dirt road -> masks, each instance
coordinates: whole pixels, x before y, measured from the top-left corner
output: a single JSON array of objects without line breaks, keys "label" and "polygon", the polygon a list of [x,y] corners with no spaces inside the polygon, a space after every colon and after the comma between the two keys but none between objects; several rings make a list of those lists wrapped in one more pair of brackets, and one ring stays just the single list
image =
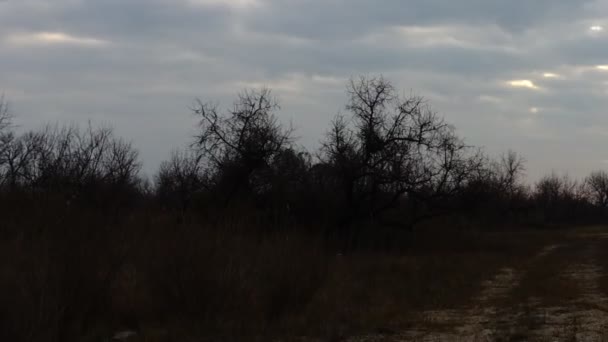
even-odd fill
[{"label": "dirt road", "polygon": [[608,237],[604,234],[578,234],[557,244],[547,245],[526,263],[498,270],[493,278],[483,282],[481,292],[471,300],[469,306],[460,310],[428,311],[419,314],[410,331],[388,336],[371,336],[351,339],[352,342],[399,341],[593,341],[608,341],[608,293],[602,292],[601,279],[607,270],[601,265],[608,265]]}]

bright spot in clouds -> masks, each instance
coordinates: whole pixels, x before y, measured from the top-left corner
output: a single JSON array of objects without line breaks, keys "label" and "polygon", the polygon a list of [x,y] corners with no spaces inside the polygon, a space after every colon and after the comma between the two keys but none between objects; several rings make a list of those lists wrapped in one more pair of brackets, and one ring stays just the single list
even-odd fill
[{"label": "bright spot in clouds", "polygon": [[529,109],[530,113],[535,114],[539,113],[540,111],[540,109],[536,107],[533,107]]},{"label": "bright spot in clouds", "polygon": [[40,32],[36,33],[22,33],[9,35],[8,40],[10,43],[20,45],[40,45],[63,44],[87,46],[98,46],[107,44],[108,42],[103,40],[87,37],[80,37],[58,32]]},{"label": "bright spot in clouds", "polygon": [[510,86],[518,88],[524,88],[535,89],[539,89],[539,87],[534,84],[531,80],[515,80],[508,82]]},{"label": "bright spot in clouds", "polygon": [[597,25],[590,27],[590,31],[595,32],[600,32],[604,30],[605,29],[601,26]]},{"label": "bright spot in clouds", "polygon": [[560,75],[553,73],[545,73],[544,72],[543,77],[548,78],[559,78],[560,76]]},{"label": "bright spot in clouds", "polygon": [[598,69],[604,71],[608,71],[608,65],[599,65],[595,67]]}]

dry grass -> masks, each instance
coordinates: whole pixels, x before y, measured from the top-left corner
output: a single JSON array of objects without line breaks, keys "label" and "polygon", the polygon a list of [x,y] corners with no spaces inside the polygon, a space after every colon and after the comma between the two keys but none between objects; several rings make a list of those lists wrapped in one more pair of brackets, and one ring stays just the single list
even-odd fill
[{"label": "dry grass", "polygon": [[[401,236],[403,248],[387,253],[375,251],[353,251],[343,254],[318,236],[289,231],[259,234],[259,228],[241,221],[212,226],[189,220],[181,220],[158,214],[142,213],[116,223],[88,212],[72,213],[55,222],[48,218],[58,216],[55,210],[44,210],[5,229],[0,245],[0,328],[2,340],[23,341],[43,341],[98,340],[124,328],[138,329],[146,341],[199,340],[266,340],[274,338],[288,340],[304,336],[331,340],[366,333],[400,331],[418,323],[412,318],[420,311],[466,307],[478,293],[483,280],[491,278],[501,267],[518,265],[532,257],[549,238],[547,233],[482,233],[431,229]],[[543,275],[525,280],[526,292],[552,290],[554,286],[534,288]]]}]

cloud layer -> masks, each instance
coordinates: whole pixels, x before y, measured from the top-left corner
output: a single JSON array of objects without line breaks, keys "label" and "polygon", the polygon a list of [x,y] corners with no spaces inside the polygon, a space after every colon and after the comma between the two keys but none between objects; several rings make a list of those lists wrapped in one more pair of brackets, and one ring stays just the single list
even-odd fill
[{"label": "cloud layer", "polygon": [[485,146],[492,154],[511,148],[521,152],[528,161],[528,172],[532,180],[553,169],[581,177],[591,170],[607,166],[608,116],[603,112],[608,106],[608,8],[606,1],[536,0],[489,1],[485,0],[157,0],[0,0],[0,92],[6,93],[22,128],[34,128],[50,121],[84,122],[88,120],[114,123],[119,134],[132,138],[141,151],[149,174],[174,148],[183,145],[192,137],[194,120],[188,109],[195,98],[214,100],[229,106],[235,93],[245,87],[270,86],[282,102],[282,119],[293,122],[304,145],[314,149],[334,114],[344,109],[346,79],[354,75],[382,73],[405,91],[425,96],[438,112],[454,123],[471,144]]}]

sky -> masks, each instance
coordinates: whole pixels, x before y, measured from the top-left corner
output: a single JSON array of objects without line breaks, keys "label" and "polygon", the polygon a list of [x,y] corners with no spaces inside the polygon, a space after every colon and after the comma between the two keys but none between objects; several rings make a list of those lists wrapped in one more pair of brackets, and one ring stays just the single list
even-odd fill
[{"label": "sky", "polygon": [[280,120],[295,127],[299,144],[311,150],[317,148],[333,116],[345,111],[346,83],[350,77],[382,75],[394,83],[403,95],[420,95],[472,145],[481,146],[492,156],[513,149],[527,160],[527,175],[531,181],[553,171],[579,178],[596,169],[608,169],[608,0],[193,0],[0,0],[0,90],[9,102],[19,130],[37,129],[48,123],[111,124],[119,135],[133,142],[140,152],[146,174],[153,174],[161,161],[168,158],[171,150],[185,146],[196,132],[196,119],[191,110],[197,98],[229,108],[240,90],[267,86],[281,103]]}]

